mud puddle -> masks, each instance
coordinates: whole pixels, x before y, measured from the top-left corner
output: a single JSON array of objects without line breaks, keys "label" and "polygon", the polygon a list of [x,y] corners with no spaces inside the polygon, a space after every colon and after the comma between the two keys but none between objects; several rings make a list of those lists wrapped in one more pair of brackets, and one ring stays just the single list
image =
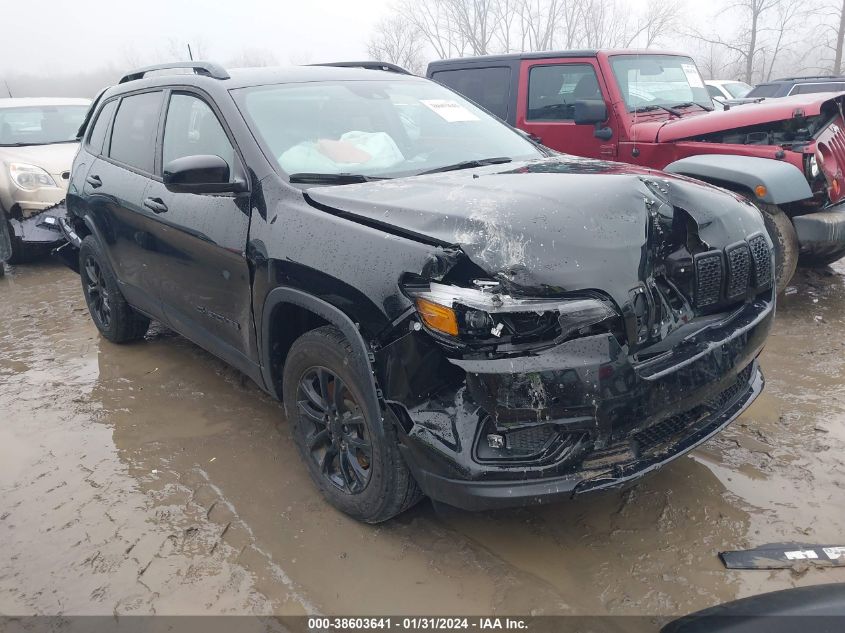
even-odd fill
[{"label": "mud puddle", "polygon": [[845,535],[845,270],[800,275],[779,307],[775,331],[761,359],[768,387],[756,404],[725,433],[629,490],[558,505],[477,515],[426,502],[384,526],[363,526],[330,509],[315,493],[290,441],[282,409],[247,379],[184,339],[159,327],[141,344],[117,347],[101,339],[91,324],[74,274],[51,262],[10,270],[0,283],[0,611],[6,614],[193,614],[197,613],[464,614],[681,614],[730,599],[784,587],[845,580],[845,569],[736,572],[723,569],[716,552],[778,541],[841,542]]}]

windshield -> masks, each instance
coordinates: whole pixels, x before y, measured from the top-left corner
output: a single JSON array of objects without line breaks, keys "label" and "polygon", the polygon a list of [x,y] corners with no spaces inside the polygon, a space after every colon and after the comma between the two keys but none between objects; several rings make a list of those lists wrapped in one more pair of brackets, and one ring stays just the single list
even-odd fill
[{"label": "windshield", "polygon": [[709,109],[713,108],[713,103],[692,59],[687,57],[664,55],[620,55],[611,57],[611,64],[619,87],[629,111],[645,108],[654,109],[694,103]]},{"label": "windshield", "polygon": [[534,145],[493,117],[450,90],[428,80],[345,81],[258,86],[233,91],[237,101],[268,150],[287,174],[353,174],[386,178],[416,174],[466,162],[531,159],[544,156]]},{"label": "windshield", "polygon": [[752,87],[744,82],[727,82],[723,84],[723,88],[734,98],[743,98],[751,91]]},{"label": "windshield", "polygon": [[46,106],[29,106],[0,108],[0,146],[41,145],[76,141],[76,135],[89,107],[85,105],[54,105]]}]

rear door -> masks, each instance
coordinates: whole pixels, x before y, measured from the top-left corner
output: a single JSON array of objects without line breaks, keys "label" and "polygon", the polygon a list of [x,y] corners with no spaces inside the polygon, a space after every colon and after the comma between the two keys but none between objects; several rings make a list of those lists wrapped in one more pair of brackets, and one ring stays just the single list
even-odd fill
[{"label": "rear door", "polygon": [[[157,286],[160,273],[151,266],[157,247],[152,232],[155,215],[143,206],[144,195],[151,182],[154,170],[156,137],[158,131],[163,97],[161,89],[131,94],[105,104],[89,138],[90,152],[99,154],[88,169],[83,186],[83,196],[98,228],[110,261],[125,297],[129,303],[156,318],[161,318]],[[104,116],[113,110],[117,110],[110,127]],[[97,147],[90,148],[91,143],[97,143]]]},{"label": "rear door", "polygon": [[[146,192],[143,202],[155,215],[156,269],[160,275],[160,299],[169,322],[183,334],[239,368],[254,354],[251,302],[251,276],[245,252],[249,229],[250,209],[250,194],[196,194],[171,192],[157,176]],[[173,91],[168,94],[158,156],[158,174],[171,160],[194,155],[218,155],[229,164],[230,178],[245,178],[244,166],[230,132],[224,125],[212,101],[203,93],[186,89]]]},{"label": "rear door", "polygon": [[[617,149],[617,130],[606,88],[599,72],[596,58],[568,58],[560,61],[544,59],[538,60],[523,60],[520,72],[516,126],[538,137],[543,144],[556,150],[586,157],[609,159],[615,158]],[[575,102],[580,100],[591,101],[602,101],[606,104],[610,118],[602,127],[607,127],[612,131],[609,139],[600,139],[595,135],[596,129],[593,125],[578,125],[574,123]]]}]

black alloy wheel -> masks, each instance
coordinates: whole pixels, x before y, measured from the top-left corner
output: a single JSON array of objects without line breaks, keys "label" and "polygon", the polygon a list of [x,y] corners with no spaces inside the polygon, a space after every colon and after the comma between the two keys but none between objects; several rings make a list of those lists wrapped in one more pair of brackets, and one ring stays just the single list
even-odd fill
[{"label": "black alloy wheel", "polygon": [[89,256],[85,260],[82,270],[84,288],[88,299],[91,312],[101,328],[108,329],[111,323],[111,308],[109,292],[104,279],[103,273],[99,265],[93,258]]},{"label": "black alloy wheel", "polygon": [[348,387],[338,375],[323,366],[308,368],[302,375],[298,383],[296,403],[299,412],[310,425],[305,431],[306,445],[323,478],[340,490],[351,495],[361,493],[370,483],[373,448],[365,422],[363,410]]}]

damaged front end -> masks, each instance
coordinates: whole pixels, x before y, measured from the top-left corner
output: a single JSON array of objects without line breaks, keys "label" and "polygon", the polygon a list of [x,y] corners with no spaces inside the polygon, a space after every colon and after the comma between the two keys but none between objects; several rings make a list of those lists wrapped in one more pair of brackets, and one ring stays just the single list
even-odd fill
[{"label": "damaged front end", "polygon": [[[587,212],[545,211],[535,204],[535,229],[513,221],[509,225],[523,249],[515,260],[511,243],[488,248],[497,237],[488,231],[501,217],[501,208],[486,208],[484,239],[466,239],[479,219],[470,212],[450,220],[462,239],[448,267],[432,267],[438,275],[404,274],[400,289],[411,305],[374,347],[374,365],[382,396],[402,433],[402,449],[421,487],[431,497],[463,508],[478,509],[545,502],[597,489],[623,485],[692,449],[735,419],[761,391],[763,380],[755,360],[770,329],[774,305],[771,244],[754,209],[729,194],[683,180],[630,170],[605,194],[620,204],[619,210]],[[549,165],[528,167],[539,190],[550,181]]]},{"label": "damaged front end", "polygon": [[[3,218],[0,212],[0,248],[0,261],[22,262],[44,256],[65,246],[66,240],[59,224],[66,218],[66,207],[63,200],[36,212],[32,212],[25,215],[18,210],[13,210],[10,217]],[[7,246],[4,250],[3,242],[7,242]]]}]

